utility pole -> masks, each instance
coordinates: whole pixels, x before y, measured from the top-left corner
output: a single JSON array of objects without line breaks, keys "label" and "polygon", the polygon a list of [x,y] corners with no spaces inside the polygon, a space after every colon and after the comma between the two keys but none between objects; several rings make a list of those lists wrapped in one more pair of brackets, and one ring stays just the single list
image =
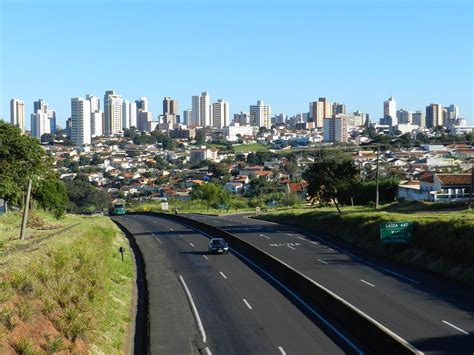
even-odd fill
[{"label": "utility pole", "polygon": [[378,209],[379,207],[379,165],[380,151],[380,147],[381,146],[377,145],[377,152],[376,171],[376,194],[375,209]]},{"label": "utility pole", "polygon": [[31,192],[32,180],[30,179],[29,178],[28,183],[27,192],[22,221],[20,240],[24,240],[25,238],[27,219],[28,219],[29,205]]},{"label": "utility pole", "polygon": [[474,192],[474,164],[472,160],[471,161],[471,181],[469,195],[469,208],[471,211],[472,207],[472,196]]}]

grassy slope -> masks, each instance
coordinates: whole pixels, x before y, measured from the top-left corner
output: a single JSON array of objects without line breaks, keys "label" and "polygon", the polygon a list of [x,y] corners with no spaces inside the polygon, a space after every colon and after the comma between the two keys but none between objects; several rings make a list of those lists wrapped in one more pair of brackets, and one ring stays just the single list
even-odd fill
[{"label": "grassy slope", "polygon": [[[38,215],[36,228],[28,228],[27,237],[36,239],[69,226],[78,225],[38,244],[31,244],[32,239],[18,241],[20,216],[15,213],[0,217],[0,253],[5,253],[1,256],[0,273],[0,353],[8,353],[14,349],[18,352],[29,353],[45,353],[60,349],[70,352],[87,352],[111,354],[124,352],[125,335],[130,321],[130,307],[134,276],[134,263],[126,239],[111,221],[106,217],[67,216],[64,220],[56,221],[44,213]],[[117,251],[119,246],[124,246],[126,250],[125,262],[121,262],[120,255]],[[19,245],[31,246],[24,250],[14,250]],[[42,220],[46,223],[40,226]]]},{"label": "grassy slope", "polygon": [[[335,208],[330,207],[324,208],[300,209],[264,215],[259,218],[276,222],[297,224],[317,233],[322,233],[333,238],[339,238],[373,254],[391,258],[401,262],[432,271],[454,279],[474,285],[474,262],[472,256],[474,252],[474,212],[466,211],[454,211],[448,212],[436,211],[412,211],[408,213],[398,210],[392,206],[387,206],[382,210],[376,212],[372,209],[361,207],[347,207],[343,209],[343,215],[339,216]],[[410,246],[383,246],[379,240],[379,223],[393,221],[414,221],[414,239]]]},{"label": "grassy slope", "polygon": [[258,152],[265,152],[269,151],[267,147],[266,146],[259,143],[253,143],[251,144],[245,144],[233,145],[233,146],[235,153]]}]

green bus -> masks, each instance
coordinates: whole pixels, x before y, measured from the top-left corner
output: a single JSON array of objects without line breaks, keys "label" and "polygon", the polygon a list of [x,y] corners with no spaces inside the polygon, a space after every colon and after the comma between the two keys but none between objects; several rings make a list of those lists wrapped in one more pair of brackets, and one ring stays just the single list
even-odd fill
[{"label": "green bus", "polygon": [[125,203],[124,201],[116,201],[115,203],[114,201],[112,213],[114,215],[122,215],[126,214]]}]

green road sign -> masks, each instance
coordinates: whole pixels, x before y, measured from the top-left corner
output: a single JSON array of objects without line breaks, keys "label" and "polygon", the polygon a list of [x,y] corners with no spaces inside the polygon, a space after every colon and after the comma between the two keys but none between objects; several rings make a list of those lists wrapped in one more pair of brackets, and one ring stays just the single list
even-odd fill
[{"label": "green road sign", "polygon": [[380,223],[380,237],[383,244],[402,244],[409,243],[413,236],[413,222],[390,222],[386,223]]}]

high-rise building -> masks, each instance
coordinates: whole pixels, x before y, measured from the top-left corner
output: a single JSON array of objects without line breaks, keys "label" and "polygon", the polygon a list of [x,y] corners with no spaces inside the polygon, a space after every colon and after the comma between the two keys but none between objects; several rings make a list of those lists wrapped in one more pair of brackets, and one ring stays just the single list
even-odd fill
[{"label": "high-rise building", "polygon": [[163,115],[170,114],[174,115],[178,115],[179,109],[178,105],[178,101],[170,98],[171,97],[164,97],[163,102]]},{"label": "high-rise building", "polygon": [[39,109],[35,113],[31,114],[31,135],[36,138],[41,139],[42,134],[50,133],[50,122],[47,111]]},{"label": "high-rise building", "polygon": [[137,108],[137,117],[140,110],[143,111],[148,111],[149,107],[148,106],[148,99],[145,97],[140,97],[140,99],[135,101]]},{"label": "high-rise building", "polygon": [[86,97],[86,98],[89,102],[90,100],[91,112],[95,112],[100,110],[100,100],[98,97],[91,95],[87,94]]},{"label": "high-rise building", "polygon": [[44,111],[42,112],[47,112],[48,108],[48,106],[46,102],[42,99],[37,100],[39,101],[34,101],[34,108],[33,113],[35,113],[39,110]]},{"label": "high-rise building", "polygon": [[88,100],[80,97],[76,97],[71,99],[71,139],[75,144],[80,146],[87,145],[91,143],[91,102]]},{"label": "high-rise building", "polygon": [[50,133],[52,134],[56,134],[57,127],[56,122],[56,114],[55,110],[47,110],[48,117],[50,125]]},{"label": "high-rise building", "polygon": [[233,122],[238,124],[241,126],[246,126],[250,125],[250,117],[249,113],[245,112],[241,112],[237,114],[234,114]]},{"label": "high-rise building", "polygon": [[250,105],[250,126],[262,127],[271,128],[271,105],[265,105],[263,100],[258,100],[256,105]]},{"label": "high-rise building", "polygon": [[216,128],[222,128],[228,126],[230,122],[230,106],[229,102],[227,102],[221,99],[220,99],[215,103],[213,103],[212,108],[212,126]]},{"label": "high-rise building", "polygon": [[17,99],[11,99],[10,104],[10,119],[11,123],[20,129],[23,134],[25,131],[25,106],[24,101]]},{"label": "high-rise building", "polygon": [[192,116],[191,123],[188,123],[188,126],[192,127],[206,127],[211,125],[211,113],[210,98],[208,92],[202,92],[201,96],[192,96]]},{"label": "high-rise building", "polygon": [[412,116],[414,114],[410,111],[408,111],[401,109],[397,111],[396,115],[398,124],[412,124]]},{"label": "high-rise building", "polygon": [[415,111],[417,112],[412,113],[412,124],[416,125],[420,127],[426,127],[426,117],[424,112],[420,111]]},{"label": "high-rise building", "polygon": [[149,129],[149,121],[150,123],[153,119],[152,113],[151,113],[147,111],[140,110],[137,120],[137,129],[140,131],[148,131]]},{"label": "high-rise building", "polygon": [[332,117],[333,111],[332,113],[333,108],[332,104],[325,98],[319,98],[318,101],[310,102],[309,109],[310,117],[310,121],[315,122],[315,126],[319,128],[323,127],[323,119]]},{"label": "high-rise building", "polygon": [[447,113],[447,119],[450,120],[456,120],[460,118],[459,109],[459,107],[455,105],[451,104],[450,106],[446,107]]},{"label": "high-rise building", "polygon": [[31,115],[31,135],[39,139],[40,139],[42,135],[47,133],[51,133],[51,125],[50,116],[52,116],[47,104],[43,99],[38,99],[40,100],[34,102],[34,111]]},{"label": "high-rise building", "polygon": [[136,102],[130,102],[129,105],[129,127],[133,127],[137,128],[137,107]]},{"label": "high-rise building", "polygon": [[183,119],[181,123],[185,125],[189,125],[192,120],[192,109],[189,108],[189,109],[183,111]]},{"label": "high-rise building", "polygon": [[346,106],[344,104],[338,103],[334,103],[332,106],[332,113],[333,115],[340,114],[346,114]]},{"label": "high-rise building", "polygon": [[127,100],[123,100],[122,107],[122,127],[123,129],[127,129],[130,128],[130,102]]},{"label": "high-rise building", "polygon": [[443,118],[443,106],[440,104],[430,104],[430,105],[426,107],[426,126],[427,128],[431,128],[444,125]]},{"label": "high-rise building", "polygon": [[122,122],[123,124],[122,115],[122,103],[123,101],[121,96],[116,94],[114,90],[110,90],[105,92],[104,99],[104,135],[112,135],[118,133],[122,131]]},{"label": "high-rise building", "polygon": [[348,136],[349,138],[348,129],[348,122],[347,115],[340,114],[333,117],[323,119],[323,138],[325,142],[332,142],[343,143],[348,142]]},{"label": "high-rise building", "polygon": [[96,110],[95,112],[91,112],[91,137],[96,137],[104,135],[103,130],[103,112],[100,110]]},{"label": "high-rise building", "polygon": [[384,101],[383,109],[385,122],[387,122],[392,126],[396,126],[398,122],[397,123],[396,107],[396,103],[395,99],[391,96],[388,100]]}]

